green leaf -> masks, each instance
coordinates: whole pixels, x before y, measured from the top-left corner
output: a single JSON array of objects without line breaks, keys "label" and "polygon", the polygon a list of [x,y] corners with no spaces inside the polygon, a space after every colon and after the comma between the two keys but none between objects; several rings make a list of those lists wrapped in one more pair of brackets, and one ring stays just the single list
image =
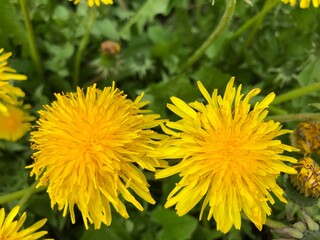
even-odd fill
[{"label": "green leaf", "polygon": [[92,35],[98,36],[99,37],[103,37],[109,40],[113,40],[118,41],[120,38],[118,31],[117,32],[117,27],[116,23],[108,19],[102,19],[104,20],[96,21],[94,24],[92,31]]},{"label": "green leaf", "polygon": [[58,5],[54,10],[52,17],[52,19],[53,19],[58,22],[64,22],[70,19],[71,15],[67,8],[62,5]]},{"label": "green leaf", "polygon": [[298,77],[298,81],[302,87],[312,84],[316,82],[320,82],[320,70],[319,72],[320,66],[320,58],[317,58],[312,62],[307,65],[301,72]]},{"label": "green leaf", "polygon": [[137,26],[138,33],[142,33],[143,31],[144,26],[149,22],[153,20],[154,20],[155,16],[159,14],[164,14],[166,13],[168,8],[169,0],[156,1],[152,0],[148,0],[148,1],[144,3],[138,11],[124,26],[120,31],[120,33],[121,37],[127,40],[131,40],[131,29],[133,25]]},{"label": "green leaf", "polygon": [[220,239],[225,235],[221,232],[216,230],[211,226],[207,227],[201,226],[203,225],[198,225],[197,229],[196,230],[193,235],[194,237],[193,239],[209,240]]},{"label": "green leaf", "polygon": [[20,20],[20,15],[16,10],[16,9],[13,4],[12,4],[7,0],[8,1],[3,1],[1,2],[0,13],[0,48],[7,48],[4,50],[8,50],[9,46],[8,43],[10,42],[7,40],[11,38],[16,45],[22,45],[24,50],[26,51],[28,49],[28,45],[26,33],[23,24]]},{"label": "green leaf", "polygon": [[151,217],[155,222],[159,223],[162,227],[157,236],[157,240],[181,240],[190,239],[198,224],[198,220],[196,218],[186,215],[179,217],[174,211],[169,209],[165,209],[161,206],[157,206],[155,210],[152,210]]},{"label": "green leaf", "polygon": [[150,102],[150,109],[157,113],[161,115],[161,117],[166,118],[167,116],[166,104],[170,102],[170,97],[174,96],[178,97],[187,102],[194,101],[200,94],[196,87],[192,85],[187,77],[183,76],[178,76],[167,81],[165,83],[164,81],[156,84],[150,84],[146,90],[144,99],[149,100]]},{"label": "green leaf", "polygon": [[80,240],[92,240],[90,239],[99,240],[104,240],[108,239],[117,240],[132,240],[131,236],[130,235],[130,229],[133,227],[127,223],[131,221],[129,220],[123,219],[119,217],[116,217],[116,219],[113,219],[112,223],[109,227],[103,224],[100,229],[96,230],[95,231],[92,227],[88,230],[85,230]]}]

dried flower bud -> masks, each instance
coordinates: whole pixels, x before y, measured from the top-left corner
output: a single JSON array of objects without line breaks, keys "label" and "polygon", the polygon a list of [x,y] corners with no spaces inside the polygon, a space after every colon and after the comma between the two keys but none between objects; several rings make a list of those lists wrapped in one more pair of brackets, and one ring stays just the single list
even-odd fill
[{"label": "dried flower bud", "polygon": [[118,54],[121,50],[121,47],[119,43],[112,41],[108,41],[110,40],[106,41],[105,41],[101,43],[101,50],[104,55],[109,56],[114,56]]},{"label": "dried flower bud", "polygon": [[309,155],[312,153],[320,155],[320,123],[315,121],[308,121],[306,122],[301,122],[295,130],[292,136],[291,141],[292,139],[292,144],[300,149],[305,155]]},{"label": "dried flower bud", "polygon": [[310,157],[305,157],[305,158],[301,160],[293,166],[297,171],[298,173],[299,174],[291,175],[291,181],[295,187],[297,187],[301,194],[302,193],[304,196],[309,197],[314,197],[319,198],[320,196],[320,168],[313,159],[309,158]]}]

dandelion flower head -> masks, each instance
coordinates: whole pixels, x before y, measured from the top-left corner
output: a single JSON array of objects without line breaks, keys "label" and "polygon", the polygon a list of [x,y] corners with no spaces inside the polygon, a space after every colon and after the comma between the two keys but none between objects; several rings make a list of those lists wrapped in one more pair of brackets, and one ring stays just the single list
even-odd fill
[{"label": "dandelion flower head", "polygon": [[31,123],[34,119],[34,117],[30,115],[27,111],[29,107],[28,105],[22,106],[7,105],[7,114],[0,114],[0,139],[3,139],[11,141],[16,141],[22,137],[29,131],[31,127]]},{"label": "dandelion flower head", "polygon": [[0,208],[0,239],[11,240],[34,240],[38,239],[47,234],[47,231],[42,231],[36,232],[46,223],[47,219],[43,219],[37,222],[31,226],[22,230],[20,230],[26,219],[26,213],[24,212],[21,217],[18,221],[13,221],[14,219],[17,215],[19,211],[20,207],[16,205],[10,212],[6,217],[4,208]]},{"label": "dandelion flower head", "polygon": [[245,96],[241,92],[241,84],[236,90],[234,86],[234,78],[230,79],[223,96],[219,96],[216,88],[211,96],[199,80],[198,87],[208,103],[207,106],[199,102],[186,103],[175,97],[170,98],[173,104],[168,104],[168,108],[182,119],[175,122],[168,122],[163,128],[167,134],[172,135],[171,158],[183,158],[178,164],[171,166],[156,173],[156,178],[164,178],[178,173],[182,177],[169,195],[165,207],[170,207],[174,205],[178,215],[183,215],[190,211],[200,200],[204,198],[200,214],[200,220],[207,206],[209,205],[207,219],[215,218],[218,230],[227,233],[234,224],[236,230],[241,228],[241,212],[245,213],[250,220],[261,230],[266,220],[266,215],[272,214],[268,202],[275,203],[272,193],[283,202],[287,202],[283,195],[283,190],[277,185],[276,180],[281,172],[292,174],[296,172],[293,168],[286,165],[283,161],[295,162],[296,160],[290,157],[281,155],[285,151],[295,151],[293,147],[284,144],[279,140],[274,140],[275,137],[291,132],[287,130],[281,130],[280,122],[264,121],[268,113],[266,109],[275,97],[275,93],[270,93],[262,101],[257,103],[252,107],[248,100],[259,94],[260,89],[253,89]]},{"label": "dandelion flower head", "polygon": [[79,87],[76,93],[56,94],[57,100],[50,105],[46,105],[44,110],[39,111],[41,118],[37,121],[38,130],[31,133],[32,148],[37,151],[33,155],[34,163],[28,167],[32,168],[31,175],[36,175],[36,179],[41,179],[38,186],[48,186],[47,191],[51,200],[52,207],[57,203],[59,210],[64,209],[63,216],[69,210],[72,222],[76,222],[74,210],[75,204],[81,212],[85,226],[88,229],[88,220],[97,230],[103,224],[110,225],[112,219],[110,206],[112,205],[117,212],[125,218],[129,217],[125,206],[120,197],[129,202],[142,211],[143,207],[133,195],[133,192],[149,203],[154,204],[154,200],[150,195],[146,178],[139,168],[155,171],[155,167],[162,167],[166,162],[157,158],[157,150],[167,137],[150,130],[163,122],[157,114],[148,114],[149,111],[141,109],[148,102],[141,102],[142,94],[133,101],[127,99],[123,92],[113,86],[100,90],[94,85],[87,88],[86,94]]},{"label": "dandelion flower head", "polygon": [[[309,8],[311,1],[313,5],[316,8],[318,8],[320,4],[320,0],[300,0],[300,3],[299,4],[300,8]],[[285,3],[285,4],[289,4],[288,3],[292,6],[295,6],[297,1],[295,0],[283,0],[281,1]]]},{"label": "dandelion flower head", "polygon": [[[101,2],[106,5],[108,5],[113,4],[113,0],[87,0],[87,3],[89,7],[91,7],[95,5],[98,6],[100,6]],[[68,1],[73,1],[75,5],[76,4],[77,4],[81,1],[79,0],[70,0]]]}]

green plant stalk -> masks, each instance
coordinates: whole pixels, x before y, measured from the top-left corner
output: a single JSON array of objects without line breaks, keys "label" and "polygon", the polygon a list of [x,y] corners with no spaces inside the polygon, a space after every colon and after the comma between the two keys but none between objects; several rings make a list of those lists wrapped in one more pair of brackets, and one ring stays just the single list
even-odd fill
[{"label": "green plant stalk", "polygon": [[269,218],[267,218],[266,221],[265,225],[270,227],[273,228],[281,228],[288,227],[288,226],[281,222],[276,221]]},{"label": "green plant stalk", "polygon": [[28,200],[33,194],[37,189],[36,186],[38,183],[38,181],[36,181],[29,187],[29,191],[25,192],[25,193],[20,200],[18,204],[21,208],[22,209],[25,204]]},{"label": "green plant stalk", "polygon": [[320,113],[298,113],[296,114],[285,114],[269,116],[264,119],[267,120],[272,120],[282,122],[300,121],[313,120],[320,120]]},{"label": "green plant stalk", "polygon": [[202,57],[206,50],[213,44],[215,40],[217,40],[220,35],[227,29],[230,23],[234,13],[236,2],[236,0],[226,0],[226,8],[223,15],[218,24],[209,37],[203,43],[194,53],[181,68],[180,71],[183,72],[187,70],[189,68]]},{"label": "green plant stalk", "polygon": [[259,23],[259,19],[263,19],[266,14],[281,1],[277,0],[268,0],[261,11],[256,15],[255,16],[248,20],[235,32],[233,34],[231,37],[231,39],[235,39],[236,38],[244,32],[245,30],[258,21]]},{"label": "green plant stalk", "polygon": [[36,182],[29,187],[15,192],[0,196],[0,205],[17,199],[24,198],[22,197],[27,196],[29,197],[25,198],[26,200],[34,193],[43,191],[47,188],[40,187],[42,188],[36,188],[36,186],[37,182]]},{"label": "green plant stalk", "polygon": [[311,85],[297,89],[295,89],[286,93],[279,95],[278,95],[272,103],[272,105],[275,105],[280,103],[285,102],[298,97],[303,96],[311,92],[315,91],[320,90],[320,83],[316,83]]},{"label": "green plant stalk", "polygon": [[124,0],[118,0],[118,3],[119,5],[122,9],[127,11],[128,9],[127,5]]},{"label": "green plant stalk", "polygon": [[284,115],[289,113],[287,111],[277,107],[273,106],[269,106],[268,109],[268,110],[274,114],[280,115]]},{"label": "green plant stalk", "polygon": [[127,31],[129,28],[139,20],[140,16],[145,10],[149,8],[149,5],[152,5],[154,2],[154,0],[147,0],[149,1],[145,1],[145,2],[136,13],[136,14],[127,21],[125,25],[121,28],[119,32],[121,37],[123,34],[123,32]]},{"label": "green plant stalk", "polygon": [[278,4],[278,0],[269,0],[267,1],[266,1],[260,13],[259,18],[257,18],[253,27],[249,35],[243,44],[240,51],[241,52],[245,51],[246,48],[251,45],[254,40],[257,33],[267,13],[274,7]]},{"label": "green plant stalk", "polygon": [[20,0],[20,4],[27,32],[27,36],[28,40],[30,55],[33,62],[35,66],[37,73],[42,80],[43,78],[43,71],[39,53],[36,46],[35,37],[33,27],[31,21],[27,4],[27,0]]},{"label": "green plant stalk", "polygon": [[90,8],[89,11],[89,20],[86,33],[85,34],[81,40],[75,56],[74,68],[73,79],[73,84],[75,88],[79,85],[81,61],[85,50],[89,41],[93,25],[95,21],[95,15],[94,8]]}]

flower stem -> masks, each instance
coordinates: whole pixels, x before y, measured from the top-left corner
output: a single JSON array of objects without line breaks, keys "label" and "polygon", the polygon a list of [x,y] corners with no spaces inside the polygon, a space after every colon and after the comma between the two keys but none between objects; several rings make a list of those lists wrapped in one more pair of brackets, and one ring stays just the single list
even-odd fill
[{"label": "flower stem", "polygon": [[298,121],[315,120],[320,120],[320,113],[298,113],[296,114],[288,114],[274,115],[266,117],[265,120],[272,120],[282,122]]},{"label": "flower stem", "polygon": [[183,72],[187,70],[189,68],[202,57],[206,50],[211,46],[214,41],[218,39],[218,38],[228,27],[230,23],[234,13],[236,2],[236,0],[226,0],[226,8],[224,13],[218,24],[209,37],[203,43],[194,53],[181,68],[180,71]]},{"label": "flower stem", "polygon": [[73,79],[73,84],[75,88],[79,85],[80,73],[80,67],[83,54],[86,47],[89,41],[92,29],[95,19],[95,15],[94,8],[90,8],[89,11],[89,21],[87,26],[87,30],[85,34],[81,40],[75,56],[74,70]]},{"label": "flower stem", "polygon": [[127,4],[126,4],[124,0],[118,0],[118,3],[121,8],[126,11],[128,10]]},{"label": "flower stem", "polygon": [[288,113],[287,111],[281,108],[279,108],[274,106],[270,106],[269,105],[268,110],[274,114],[280,115],[284,115]]},{"label": "flower stem", "polygon": [[311,92],[315,91],[320,90],[320,83],[316,83],[311,85],[296,89],[280,95],[276,97],[274,101],[273,100],[272,105],[278,104],[298,97],[303,96]]},{"label": "flower stem", "polygon": [[256,16],[258,16],[257,19],[256,17],[252,23],[255,23],[252,29],[242,46],[240,52],[244,52],[246,48],[248,48],[252,43],[253,42],[256,35],[259,30],[262,23],[267,13],[280,2],[277,0],[269,0],[267,1],[266,1],[262,9]]},{"label": "flower stem", "polygon": [[[21,198],[21,202],[23,205],[27,199],[28,200],[30,196],[34,193],[43,191],[47,188],[40,187],[42,188],[36,188],[37,181],[29,187],[15,192],[0,196],[0,205],[17,199]],[[26,200],[22,201],[24,199]]]},{"label": "flower stem", "polygon": [[40,77],[42,80],[43,78],[43,71],[39,53],[36,46],[35,37],[33,27],[32,25],[26,0],[20,0],[20,4],[23,15],[24,20],[26,29],[27,31],[27,35],[29,46],[30,55],[33,62],[35,66],[37,73]]},{"label": "flower stem", "polygon": [[279,3],[279,0],[268,0],[261,11],[256,15],[244,23],[231,37],[231,39],[237,38],[240,35],[248,28],[252,25],[257,21],[259,22],[259,19],[263,19],[267,12],[268,12]]},{"label": "flower stem", "polygon": [[270,227],[273,228],[278,228],[289,227],[281,222],[276,221],[269,218],[267,218],[265,225]]}]

